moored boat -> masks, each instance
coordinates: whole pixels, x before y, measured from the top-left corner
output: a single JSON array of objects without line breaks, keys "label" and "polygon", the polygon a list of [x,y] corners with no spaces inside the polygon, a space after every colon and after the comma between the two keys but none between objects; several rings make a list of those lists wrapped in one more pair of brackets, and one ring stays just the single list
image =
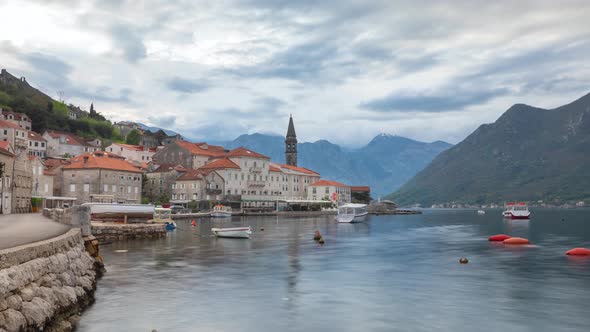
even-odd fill
[{"label": "moored boat", "polygon": [[211,230],[215,236],[219,237],[234,238],[249,238],[252,233],[251,227],[249,226],[247,227],[225,228],[211,228]]},{"label": "moored boat", "polygon": [[530,219],[530,212],[526,203],[522,202],[516,203],[510,202],[505,205],[505,209],[503,212],[503,217],[507,219]]},{"label": "moored boat", "polygon": [[338,208],[338,214],[335,219],[340,223],[346,223],[361,222],[365,220],[368,213],[366,204],[344,204]]},{"label": "moored boat", "polygon": [[485,215],[486,212],[483,210],[479,210],[477,211],[478,215]]},{"label": "moored boat", "polygon": [[231,207],[219,204],[215,206],[214,207],[210,214],[211,217],[220,218],[224,218],[231,217],[232,215],[232,211]]},{"label": "moored boat", "polygon": [[152,218],[149,222],[156,223],[163,223],[165,226],[166,230],[172,230],[176,229],[176,224],[171,217],[172,211],[170,208],[155,208],[153,220]]}]

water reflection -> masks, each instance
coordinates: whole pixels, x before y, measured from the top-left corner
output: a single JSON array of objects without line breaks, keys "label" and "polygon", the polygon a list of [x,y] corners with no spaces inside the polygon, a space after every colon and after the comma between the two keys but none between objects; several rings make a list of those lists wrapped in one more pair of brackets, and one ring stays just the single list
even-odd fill
[{"label": "water reflection", "polygon": [[[584,331],[590,324],[585,304],[590,296],[590,260],[566,258],[564,252],[574,246],[590,246],[589,213],[584,211],[548,211],[536,211],[530,222],[507,222],[492,212],[478,218],[473,211],[427,211],[421,216],[379,216],[361,224],[337,224],[332,217],[320,218],[235,217],[230,220],[199,220],[194,228],[188,220],[178,221],[179,228],[164,239],[115,243],[102,248],[108,272],[99,283],[96,304],[83,315],[79,331],[230,331],[333,331],[410,331],[454,330],[469,331],[494,326],[494,330],[525,331]],[[211,236],[210,227],[251,226],[254,231],[250,240],[216,238]],[[500,233],[526,237],[535,245],[528,247],[509,247],[488,242],[486,237]],[[314,230],[319,230],[327,241],[323,247],[312,240]],[[463,256],[469,257],[470,264],[462,265],[456,261]]]}]

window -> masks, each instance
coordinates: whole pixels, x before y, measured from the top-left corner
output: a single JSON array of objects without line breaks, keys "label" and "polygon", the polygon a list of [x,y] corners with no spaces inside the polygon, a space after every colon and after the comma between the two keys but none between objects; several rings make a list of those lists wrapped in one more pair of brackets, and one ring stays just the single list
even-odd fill
[{"label": "window", "polygon": [[89,192],[89,184],[84,184],[83,187],[84,192]]},{"label": "window", "polygon": [[312,192],[314,194],[316,194],[316,189],[317,188],[313,187]]},{"label": "window", "polygon": [[39,143],[37,142],[35,142],[34,145],[36,147],[38,147]]},{"label": "window", "polygon": [[6,128],[4,131],[4,135],[7,135],[8,134]]},{"label": "window", "polygon": [[45,143],[43,142],[41,142],[41,147],[45,147]]},{"label": "window", "polygon": [[116,193],[117,189],[116,191],[116,185],[112,185],[112,192],[115,193]]},{"label": "window", "polygon": [[123,193],[124,193],[124,186],[120,186],[120,192]]},{"label": "window", "polygon": [[76,190],[76,185],[74,184],[70,184],[70,192],[75,192]]},{"label": "window", "polygon": [[104,190],[102,191],[107,192],[108,192],[108,186],[106,183],[104,186]]},{"label": "window", "polygon": [[176,189],[176,185],[174,182],[172,185],[172,189]]},{"label": "window", "polygon": [[46,192],[46,194],[49,190],[48,189],[48,184],[46,184],[48,183],[44,184],[44,192]]},{"label": "window", "polygon": [[132,187],[130,186],[128,186],[128,193],[131,193],[132,191]]},{"label": "window", "polygon": [[325,193],[328,194],[329,194],[329,187],[325,187]]},{"label": "window", "polygon": [[197,193],[193,193],[192,198],[193,200],[197,200]]},{"label": "window", "polygon": [[139,193],[138,192],[138,187],[135,187],[135,194]]}]

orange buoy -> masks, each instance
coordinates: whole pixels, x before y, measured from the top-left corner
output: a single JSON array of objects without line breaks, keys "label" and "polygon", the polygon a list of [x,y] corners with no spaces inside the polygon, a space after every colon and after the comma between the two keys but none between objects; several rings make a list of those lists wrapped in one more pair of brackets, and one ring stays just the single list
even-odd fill
[{"label": "orange buoy", "polygon": [[314,239],[315,241],[319,241],[322,237],[319,231],[320,230],[316,230],[314,234],[313,240]]},{"label": "orange buoy", "polygon": [[529,244],[529,240],[524,238],[516,237],[512,237],[510,238],[506,239],[502,242],[505,244],[514,245],[522,245]]},{"label": "orange buoy", "polygon": [[501,242],[507,239],[511,238],[511,236],[504,234],[499,234],[491,236],[488,239],[488,241],[497,242]]},{"label": "orange buoy", "polygon": [[590,256],[590,249],[582,248],[574,248],[566,252],[566,255],[579,256]]},{"label": "orange buoy", "polygon": [[192,220],[191,225],[192,226],[194,226],[192,227],[196,226],[196,224],[195,220]]}]

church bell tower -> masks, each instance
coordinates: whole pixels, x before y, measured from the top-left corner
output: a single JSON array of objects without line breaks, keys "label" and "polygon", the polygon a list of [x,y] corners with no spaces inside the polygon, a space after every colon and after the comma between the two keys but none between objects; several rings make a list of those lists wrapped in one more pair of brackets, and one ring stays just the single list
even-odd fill
[{"label": "church bell tower", "polygon": [[286,164],[292,166],[297,166],[297,139],[293,122],[292,116],[290,116],[289,124],[285,142],[286,148],[286,153],[285,151],[286,159]]}]

